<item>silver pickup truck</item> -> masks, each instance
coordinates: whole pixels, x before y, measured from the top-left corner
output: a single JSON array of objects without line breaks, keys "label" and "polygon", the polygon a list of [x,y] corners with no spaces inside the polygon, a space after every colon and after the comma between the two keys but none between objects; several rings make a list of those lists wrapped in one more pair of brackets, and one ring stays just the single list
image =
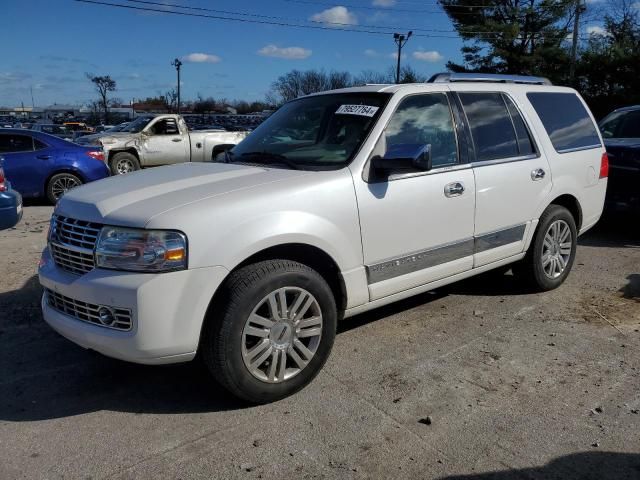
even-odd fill
[{"label": "silver pickup truck", "polygon": [[237,144],[247,136],[248,132],[230,132],[219,130],[190,131],[181,115],[170,114],[168,115],[146,116],[139,117],[128,125],[124,130],[103,136],[96,140],[103,146],[106,159],[113,175],[128,173],[146,167],[188,162],[196,162],[211,161],[214,155],[223,150],[225,146]]}]

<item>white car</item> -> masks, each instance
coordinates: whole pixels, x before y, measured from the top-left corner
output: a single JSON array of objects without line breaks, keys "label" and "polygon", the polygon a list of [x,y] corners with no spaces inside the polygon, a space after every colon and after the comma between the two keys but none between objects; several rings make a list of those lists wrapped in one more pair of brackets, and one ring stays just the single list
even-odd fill
[{"label": "white car", "polygon": [[538,291],[556,288],[567,278],[575,258],[577,236],[596,224],[603,210],[608,165],[600,134],[586,105],[574,89],[552,86],[544,78],[442,74],[423,84],[363,86],[308,96],[287,103],[216,163],[193,163],[140,172],[96,182],[70,191],[56,205],[39,271],[44,319],[59,333],[83,347],[131,362],[157,364],[190,361],[199,351],[215,378],[236,396],[251,402],[269,402],[291,394],[309,383],[325,363],[333,344],[338,320],[511,263],[516,274]]}]

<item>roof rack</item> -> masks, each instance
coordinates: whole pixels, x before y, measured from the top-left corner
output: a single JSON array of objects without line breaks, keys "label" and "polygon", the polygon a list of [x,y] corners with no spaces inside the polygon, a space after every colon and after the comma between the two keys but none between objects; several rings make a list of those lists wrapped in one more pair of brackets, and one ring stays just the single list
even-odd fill
[{"label": "roof rack", "polygon": [[518,75],[496,74],[468,73],[439,73],[432,76],[427,83],[441,83],[464,82],[483,82],[506,83],[540,85],[552,85],[551,81],[544,77],[526,76]]}]

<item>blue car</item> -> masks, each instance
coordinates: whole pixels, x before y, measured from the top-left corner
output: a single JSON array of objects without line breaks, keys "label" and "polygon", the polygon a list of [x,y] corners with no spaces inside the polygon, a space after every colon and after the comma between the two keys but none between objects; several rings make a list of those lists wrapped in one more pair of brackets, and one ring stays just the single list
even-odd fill
[{"label": "blue car", "polygon": [[22,201],[21,196],[19,193],[12,189],[11,185],[6,179],[2,165],[3,165],[3,160],[0,156],[0,230],[8,229],[16,225],[20,220],[22,216]]},{"label": "blue car", "polygon": [[42,132],[18,129],[0,129],[0,156],[5,157],[4,170],[14,189],[21,193],[24,198],[46,197],[51,203],[55,203],[67,190],[85,183],[108,177],[111,173],[104,161],[104,154],[101,148],[95,146],[89,147],[81,146]]}]

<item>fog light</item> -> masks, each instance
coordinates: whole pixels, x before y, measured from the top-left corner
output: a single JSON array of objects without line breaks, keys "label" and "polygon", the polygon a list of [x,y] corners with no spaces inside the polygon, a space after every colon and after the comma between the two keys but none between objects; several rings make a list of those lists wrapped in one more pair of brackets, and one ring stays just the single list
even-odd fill
[{"label": "fog light", "polygon": [[110,307],[102,306],[98,310],[98,318],[101,324],[105,326],[113,326],[116,320],[116,317],[114,312]]}]

